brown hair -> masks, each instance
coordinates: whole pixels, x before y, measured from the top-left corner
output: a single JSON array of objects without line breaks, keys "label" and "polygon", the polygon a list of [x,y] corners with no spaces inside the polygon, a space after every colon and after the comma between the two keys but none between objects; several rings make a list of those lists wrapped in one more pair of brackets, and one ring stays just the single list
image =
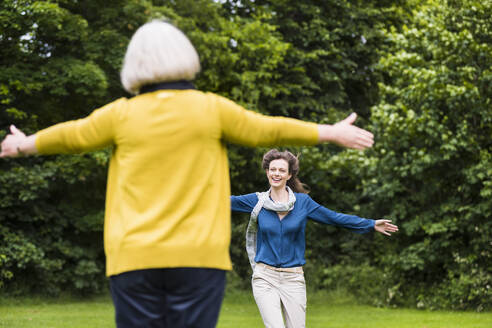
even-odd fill
[{"label": "brown hair", "polygon": [[291,174],[291,178],[287,181],[287,185],[295,192],[300,193],[308,193],[308,186],[302,183],[297,176],[299,169],[299,158],[288,151],[280,151],[276,149],[272,149],[263,156],[262,167],[264,170],[268,170],[271,161],[281,159],[285,160],[288,164],[289,174]]}]

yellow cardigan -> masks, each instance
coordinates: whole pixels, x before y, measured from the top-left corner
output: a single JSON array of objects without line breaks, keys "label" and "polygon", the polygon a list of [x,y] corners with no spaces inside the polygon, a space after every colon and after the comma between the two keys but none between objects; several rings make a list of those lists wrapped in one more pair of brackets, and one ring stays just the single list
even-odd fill
[{"label": "yellow cardigan", "polygon": [[286,118],[265,116],[245,109],[231,101],[217,95],[193,90],[161,90],[129,99],[121,98],[95,111],[86,118],[58,124],[37,133],[36,146],[39,154],[78,153],[113,145],[114,149],[109,166],[105,214],[104,241],[108,276],[139,269],[182,267],[197,267],[230,270],[232,265],[229,256],[230,232],[230,184],[226,142],[249,146],[298,145],[316,144],[318,140],[317,124]]}]

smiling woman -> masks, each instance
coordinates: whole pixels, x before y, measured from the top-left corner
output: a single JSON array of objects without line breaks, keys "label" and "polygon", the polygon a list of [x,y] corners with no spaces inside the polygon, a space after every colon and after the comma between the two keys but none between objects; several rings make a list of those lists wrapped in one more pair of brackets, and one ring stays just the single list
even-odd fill
[{"label": "smiling woman", "polygon": [[247,251],[253,271],[252,282],[253,294],[266,327],[284,327],[284,320],[287,327],[305,327],[306,315],[306,287],[303,271],[305,247],[305,230],[308,219],[326,224],[342,226],[359,233],[364,233],[375,230],[386,235],[397,231],[398,227],[392,224],[390,220],[373,220],[345,214],[337,213],[318,204],[308,196],[305,187],[297,177],[299,170],[299,159],[288,151],[280,152],[274,148],[264,155],[262,165],[271,187],[267,192],[249,194],[240,196],[231,196],[231,210],[252,213],[246,236]]}]

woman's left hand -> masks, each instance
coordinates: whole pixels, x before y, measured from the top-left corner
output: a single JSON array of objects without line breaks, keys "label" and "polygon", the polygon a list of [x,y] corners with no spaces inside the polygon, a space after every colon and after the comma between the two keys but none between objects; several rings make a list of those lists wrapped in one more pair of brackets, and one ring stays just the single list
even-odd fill
[{"label": "woman's left hand", "polygon": [[398,230],[398,226],[395,225],[390,223],[391,221],[392,220],[381,219],[375,221],[374,229],[379,232],[386,235],[390,236],[392,234],[390,233],[397,232]]}]

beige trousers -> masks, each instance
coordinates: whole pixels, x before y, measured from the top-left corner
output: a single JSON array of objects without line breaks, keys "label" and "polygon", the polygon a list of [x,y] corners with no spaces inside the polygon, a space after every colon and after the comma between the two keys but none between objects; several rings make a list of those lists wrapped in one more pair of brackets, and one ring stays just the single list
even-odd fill
[{"label": "beige trousers", "polygon": [[303,273],[285,272],[279,272],[260,265],[256,265],[252,278],[252,284],[253,294],[266,328],[301,328],[305,327],[306,313],[306,287]]}]

